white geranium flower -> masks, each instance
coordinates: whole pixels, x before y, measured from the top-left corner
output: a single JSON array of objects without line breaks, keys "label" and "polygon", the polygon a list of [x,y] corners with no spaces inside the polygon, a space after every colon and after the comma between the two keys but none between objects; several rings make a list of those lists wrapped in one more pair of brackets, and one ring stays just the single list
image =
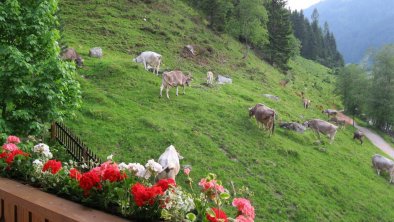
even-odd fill
[{"label": "white geranium flower", "polygon": [[128,166],[128,168],[135,176],[140,177],[144,177],[145,171],[146,171],[144,166],[138,163],[129,163]]},{"label": "white geranium flower", "polygon": [[152,175],[156,176],[158,174],[163,170],[162,166],[159,163],[155,162],[152,158],[151,161],[150,159],[146,165],[145,164],[146,170],[144,177],[147,179]]},{"label": "white geranium flower", "polygon": [[43,163],[38,159],[37,159],[33,161],[33,165],[37,167],[39,167],[43,166]]},{"label": "white geranium flower", "polygon": [[49,147],[49,146],[43,143],[40,143],[36,145],[33,148],[33,152],[38,153],[50,152]]},{"label": "white geranium flower", "polygon": [[53,156],[53,154],[48,150],[49,151],[44,151],[42,154],[47,158],[51,159]]},{"label": "white geranium flower", "polygon": [[128,165],[123,162],[119,164],[118,163],[118,167],[120,171],[124,171],[128,169]]}]

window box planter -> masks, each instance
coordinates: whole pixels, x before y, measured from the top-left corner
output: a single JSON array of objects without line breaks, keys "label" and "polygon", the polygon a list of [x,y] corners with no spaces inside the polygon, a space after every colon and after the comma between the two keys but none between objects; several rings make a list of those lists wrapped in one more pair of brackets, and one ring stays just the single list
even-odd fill
[{"label": "window box planter", "polygon": [[0,177],[0,222],[80,222],[126,222],[128,220],[96,210],[84,206],[42,191],[37,188],[22,184],[12,180]]}]

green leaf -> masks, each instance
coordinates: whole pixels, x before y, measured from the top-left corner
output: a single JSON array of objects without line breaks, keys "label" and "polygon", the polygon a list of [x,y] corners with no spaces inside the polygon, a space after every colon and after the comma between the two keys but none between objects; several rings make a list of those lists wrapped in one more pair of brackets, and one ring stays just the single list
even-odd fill
[{"label": "green leaf", "polygon": [[225,192],[223,193],[221,193],[220,196],[221,199],[226,200],[230,198],[231,197],[230,194],[229,194]]},{"label": "green leaf", "polygon": [[186,213],[186,218],[191,221],[193,222],[194,221],[197,219],[196,215],[193,213],[188,213],[187,215]]}]

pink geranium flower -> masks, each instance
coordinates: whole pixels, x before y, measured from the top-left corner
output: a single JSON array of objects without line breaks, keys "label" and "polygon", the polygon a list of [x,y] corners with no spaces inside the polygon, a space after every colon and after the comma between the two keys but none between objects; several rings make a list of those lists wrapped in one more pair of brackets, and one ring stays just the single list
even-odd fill
[{"label": "pink geranium flower", "polygon": [[219,185],[216,180],[210,180],[208,181],[204,178],[202,178],[199,183],[199,185],[203,190],[204,192],[211,191],[216,191],[222,193],[225,191],[223,186]]},{"label": "pink geranium flower", "polygon": [[189,168],[185,168],[184,171],[184,173],[188,176],[189,176],[191,169]]},{"label": "pink geranium flower", "polygon": [[7,143],[2,146],[3,149],[11,152],[20,149],[13,143]]},{"label": "pink geranium flower", "polygon": [[254,219],[253,219],[249,217],[247,217],[243,215],[238,215],[240,216],[236,217],[235,221],[238,222],[254,222]]},{"label": "pink geranium flower", "polygon": [[7,142],[8,143],[10,143],[17,144],[21,142],[19,138],[16,136],[10,135],[9,137],[8,135]]},{"label": "pink geranium flower", "polygon": [[255,213],[254,208],[251,204],[250,201],[244,198],[234,198],[232,205],[238,209],[240,215],[245,215],[243,216],[249,217],[252,219],[256,218],[255,217]]}]

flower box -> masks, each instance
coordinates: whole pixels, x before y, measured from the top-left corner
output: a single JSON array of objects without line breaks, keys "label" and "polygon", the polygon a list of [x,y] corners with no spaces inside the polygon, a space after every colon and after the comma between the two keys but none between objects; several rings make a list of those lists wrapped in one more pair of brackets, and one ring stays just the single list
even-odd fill
[{"label": "flower box", "polygon": [[84,206],[42,191],[37,188],[22,184],[12,180],[0,177],[0,221],[13,222],[29,222],[33,221],[48,222],[55,222],[60,221],[67,222],[71,221],[86,222],[96,221],[105,222],[124,222],[128,220],[96,210]]}]

